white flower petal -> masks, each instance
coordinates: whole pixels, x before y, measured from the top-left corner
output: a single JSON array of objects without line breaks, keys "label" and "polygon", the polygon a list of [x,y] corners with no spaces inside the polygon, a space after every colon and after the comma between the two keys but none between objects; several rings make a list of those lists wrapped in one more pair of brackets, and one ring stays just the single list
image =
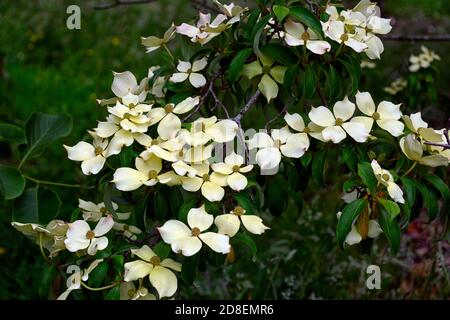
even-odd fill
[{"label": "white flower petal", "polygon": [[95,157],[95,147],[90,144],[86,142],[82,141],[71,147],[69,147],[64,145],[64,147],[67,151],[69,159],[75,161],[82,161],[90,159]]},{"label": "white flower petal", "polygon": [[340,118],[341,120],[345,121],[351,118],[353,115],[356,107],[354,103],[351,102],[348,98],[349,97],[345,97],[344,100],[336,102],[334,105],[333,110],[334,115],[336,118]]},{"label": "white flower petal", "polygon": [[336,144],[340,142],[346,138],[346,133],[342,127],[338,126],[331,126],[326,128],[322,131],[322,135],[326,142],[327,141],[331,141]]},{"label": "white flower petal", "polygon": [[379,120],[377,121],[376,121],[379,127],[389,132],[392,136],[397,137],[403,134],[404,129],[404,125],[402,122],[395,120]]},{"label": "white flower petal", "polygon": [[208,233],[203,233],[199,235],[199,238],[214,251],[220,253],[226,254],[229,253],[231,247],[229,243],[229,237],[225,235],[211,232],[206,232]]},{"label": "white flower petal", "polygon": [[130,282],[131,281],[135,281],[141,279],[145,277],[151,273],[153,269],[153,265],[147,262],[141,260],[137,260],[132,262],[128,262],[124,264],[124,281]]},{"label": "white flower petal", "polygon": [[312,108],[308,115],[312,122],[313,122],[317,125],[323,127],[327,127],[334,126],[335,124],[335,118],[331,111],[327,108],[322,106],[316,108],[312,107]]},{"label": "white flower petal", "polygon": [[223,199],[225,192],[225,190],[219,185],[215,183],[210,181],[205,181],[207,182],[204,182],[201,188],[201,192],[203,196],[207,199],[212,202],[219,201]]},{"label": "white flower petal", "polygon": [[305,124],[303,119],[298,113],[294,113],[292,114],[286,113],[285,117],[284,115],[284,120],[285,120],[289,127],[296,131],[301,132],[305,129]]},{"label": "white flower petal", "polygon": [[171,297],[176,292],[177,288],[177,279],[174,273],[168,269],[160,266],[155,266],[150,275],[150,281],[157,291],[160,298],[167,297]]},{"label": "white flower petal", "polygon": [[179,118],[175,115],[172,113],[168,113],[167,116],[162,119],[158,125],[157,129],[158,133],[162,139],[167,140],[174,138],[178,132],[181,128],[181,122]]},{"label": "white flower petal", "polygon": [[358,107],[359,110],[363,113],[368,116],[372,116],[376,109],[375,104],[369,92],[360,92],[358,91],[356,95],[356,103]]},{"label": "white flower petal", "polygon": [[263,220],[259,217],[255,215],[245,215],[245,214],[240,216],[240,217],[245,228],[251,233],[259,235],[265,232],[265,230],[270,229],[262,223]]},{"label": "white flower petal", "polygon": [[367,129],[362,123],[354,122],[347,122],[342,125],[342,126],[347,133],[356,141],[360,143],[367,141],[369,135],[369,131],[367,131]]},{"label": "white flower petal", "polygon": [[182,238],[181,238],[174,240],[172,244],[171,245],[172,250],[176,253],[180,253],[184,256],[188,257],[193,255],[200,251],[202,247],[202,243],[198,237],[190,236]]},{"label": "white flower petal", "polygon": [[193,87],[197,88],[201,88],[202,87],[206,84],[207,80],[206,79],[202,74],[198,73],[191,73],[189,77],[189,80]]},{"label": "white flower petal", "polygon": [[281,160],[281,154],[278,148],[270,147],[269,148],[265,148],[258,151],[256,155],[256,160],[262,171],[263,170],[269,170],[277,168]]},{"label": "white flower petal", "polygon": [[240,173],[238,172],[233,172],[227,179],[227,183],[230,187],[232,189],[239,192],[239,191],[244,190],[247,185],[248,182],[246,177]]},{"label": "white flower petal", "polygon": [[149,179],[148,175],[144,174],[137,170],[130,168],[119,168],[115,171],[112,182],[115,183],[117,189],[123,191],[132,191],[137,189],[141,187],[144,183],[148,181]]},{"label": "white flower petal", "polygon": [[232,214],[224,214],[216,217],[214,221],[215,224],[218,228],[218,233],[220,234],[229,235],[227,236],[232,237],[239,231],[240,225],[240,221],[238,217],[236,215]]},{"label": "white flower petal", "polygon": [[205,208],[203,204],[201,207],[197,208],[193,208],[189,210],[187,217],[188,224],[191,229],[197,227],[200,231],[204,231],[208,229],[213,223],[214,219],[213,215],[209,214],[205,211]]},{"label": "white flower petal", "polygon": [[81,165],[82,170],[85,175],[95,174],[99,173],[102,169],[106,161],[105,157],[102,156],[102,155],[98,155],[93,158],[83,161]]},{"label": "white flower petal", "polygon": [[114,221],[111,215],[107,215],[109,216],[103,217],[101,218],[93,231],[94,231],[96,237],[100,237],[104,235],[110,231],[113,227],[114,225]]}]

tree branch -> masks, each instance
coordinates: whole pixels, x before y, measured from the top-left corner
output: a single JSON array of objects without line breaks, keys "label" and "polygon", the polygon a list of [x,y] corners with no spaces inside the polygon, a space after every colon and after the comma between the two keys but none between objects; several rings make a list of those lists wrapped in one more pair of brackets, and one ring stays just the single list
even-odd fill
[{"label": "tree branch", "polygon": [[235,121],[239,123],[245,113],[250,109],[257,100],[261,93],[260,90],[257,90],[247,103],[241,110],[233,119]]},{"label": "tree branch", "polygon": [[413,42],[417,41],[420,42],[441,42],[450,41],[450,34],[445,34],[441,35],[390,35],[384,36],[380,39],[387,41],[394,41]]}]

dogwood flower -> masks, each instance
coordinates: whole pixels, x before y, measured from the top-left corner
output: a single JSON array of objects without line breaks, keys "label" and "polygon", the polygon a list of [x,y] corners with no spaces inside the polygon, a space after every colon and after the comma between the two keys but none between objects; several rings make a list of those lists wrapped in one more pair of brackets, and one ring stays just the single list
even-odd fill
[{"label": "dogwood flower", "polygon": [[175,274],[171,270],[181,272],[181,264],[169,258],[163,260],[155,254],[151,248],[145,245],[139,249],[131,249],[132,255],[135,255],[141,259],[131,262],[125,263],[124,268],[125,272],[124,279],[127,282],[134,281],[149,276],[150,283],[154,286],[157,291],[160,298],[173,296],[177,289],[177,279]]},{"label": "dogwood flower", "polygon": [[123,167],[116,169],[111,182],[115,184],[117,189],[123,191],[132,191],[138,189],[143,185],[150,186],[155,186],[158,182],[163,183],[168,182],[170,178],[163,174],[159,174],[162,169],[162,162],[160,158],[155,155],[150,155],[146,161],[138,156],[135,160],[136,169]]},{"label": "dogwood flower", "polygon": [[239,230],[241,222],[244,226],[246,230],[253,234],[259,235],[265,232],[265,230],[270,229],[262,223],[262,219],[255,215],[245,215],[246,211],[241,207],[236,207],[228,214],[224,214],[216,217],[214,222],[218,229],[218,233],[227,235],[232,238]]},{"label": "dogwood flower", "polygon": [[404,129],[404,124],[399,119],[401,118],[402,114],[400,110],[400,104],[396,105],[387,101],[382,101],[376,109],[374,102],[369,92],[358,92],[356,95],[356,104],[361,112],[370,117],[361,116],[353,118],[353,121],[357,121],[365,126],[368,132],[370,132],[375,120],[379,127],[389,132],[392,136],[397,137],[403,133]]},{"label": "dogwood flower", "polygon": [[196,146],[203,145],[207,144],[211,140],[218,143],[224,143],[233,140],[236,136],[239,126],[235,121],[228,119],[217,121],[217,117],[214,116],[209,118],[204,118],[202,117],[196,120],[192,123],[190,133],[183,136],[185,142],[192,146]]},{"label": "dogwood flower", "polygon": [[192,86],[196,88],[200,88],[204,86],[207,81],[203,74],[199,73],[200,71],[204,70],[208,62],[207,57],[194,61],[192,64],[189,62],[180,60],[177,66],[178,72],[173,74],[170,79],[171,82],[178,83],[186,81],[188,79]]},{"label": "dogwood flower", "polygon": [[396,202],[404,204],[403,192],[399,186],[395,183],[393,177],[389,171],[381,168],[381,167],[376,160],[372,160],[371,165],[374,174],[379,183],[387,187],[387,191],[391,198]]},{"label": "dogwood flower", "polygon": [[241,173],[248,173],[253,169],[253,165],[242,166],[244,163],[244,157],[233,152],[224,158],[224,162],[220,163],[215,163],[211,165],[213,171],[227,176],[226,180],[231,189],[236,191],[240,191],[246,188],[248,182],[246,177]]},{"label": "dogwood flower", "polygon": [[[81,288],[81,282],[83,281],[84,282],[88,281],[90,273],[104,260],[102,259],[96,259],[87,268],[82,271],[81,270],[75,271],[72,275],[68,277],[67,282],[69,284],[67,288],[57,299],[58,300],[66,300],[69,295],[72,291],[77,290]],[[66,269],[68,273],[74,271],[70,268],[74,266],[70,266]]]},{"label": "dogwood flower", "polygon": [[420,164],[431,167],[448,166],[448,158],[439,154],[434,154],[426,156],[423,156],[423,145],[415,138],[414,134],[410,134],[405,137],[401,138],[399,142],[401,149],[408,159],[412,160]]},{"label": "dogwood flower", "polygon": [[115,230],[121,232],[127,238],[135,241],[136,239],[137,241],[137,235],[141,234],[142,232],[140,229],[135,226],[127,224],[115,222],[113,228]]},{"label": "dogwood flower", "polygon": [[146,52],[149,53],[154,51],[158,49],[169,42],[174,38],[175,34],[176,28],[174,24],[172,24],[172,26],[164,33],[163,38],[159,38],[155,36],[143,37],[141,37],[141,42],[146,48]]},{"label": "dogwood flower", "polygon": [[[103,202],[96,204],[90,201],[86,201],[79,198],[79,204],[78,206],[83,214],[83,219],[87,221],[91,221],[96,222],[105,215],[111,214],[105,206]],[[131,212],[122,213],[115,211],[118,209],[118,205],[114,202],[112,202],[112,206],[119,220],[126,220],[130,218]]]},{"label": "dogwood flower", "polygon": [[264,56],[262,56],[257,60],[243,66],[242,75],[247,77],[249,79],[253,79],[254,77],[262,75],[261,79],[257,87],[266,98],[268,102],[277,97],[279,89],[277,83],[283,84],[285,72],[286,72],[287,68],[283,66],[274,66],[274,62],[270,59]]},{"label": "dogwood flower", "polygon": [[310,28],[305,29],[302,23],[298,23],[293,21],[292,19],[288,19],[284,25],[285,31],[284,39],[286,43],[290,46],[305,46],[312,52],[321,55],[331,50],[331,45],[326,41],[320,40],[317,34]]},{"label": "dogwood flower", "polygon": [[133,282],[121,282],[120,287],[120,300],[156,300],[156,297],[152,294],[148,292],[148,289],[142,286],[142,280],[139,281],[139,285],[138,289]]},{"label": "dogwood flower", "polygon": [[347,97],[344,100],[336,102],[333,107],[333,113],[327,108],[322,106],[315,108],[313,106],[308,115],[313,123],[324,128],[321,133],[325,141],[331,141],[336,144],[345,139],[348,133],[355,141],[362,143],[366,141],[369,135],[370,130],[361,123],[354,121],[345,122],[353,116],[355,109],[355,104],[349,101]]},{"label": "dogwood flower", "polygon": [[[351,230],[347,235],[345,241],[349,246],[354,245],[360,243],[363,239],[363,237],[359,231],[354,221],[352,225]],[[373,220],[375,219],[370,219],[369,221],[368,219],[367,231],[367,235],[369,238],[373,238],[373,239],[377,237],[383,232],[378,222],[379,221]],[[338,219],[339,219],[341,215],[341,211],[337,213]]]},{"label": "dogwood flower", "polygon": [[288,126],[297,133],[288,138],[298,144],[299,144],[300,148],[297,156],[301,157],[304,154],[301,154],[301,150],[303,150],[303,153],[307,151],[309,148],[310,143],[308,138],[308,134],[314,136],[315,128],[310,126],[306,127],[303,118],[298,113],[290,114],[287,112],[284,119]]},{"label": "dogwood flower", "polygon": [[159,135],[163,140],[167,140],[175,138],[176,134],[180,131],[181,127],[181,121],[177,115],[184,114],[192,110],[196,106],[200,103],[200,97],[198,96],[196,97],[189,97],[185,99],[176,105],[172,103],[167,104],[163,107],[154,108],[147,114],[150,118],[150,125],[158,124],[157,131]]},{"label": "dogwood flower", "polygon": [[220,201],[224,197],[225,191],[223,187],[227,186],[227,175],[222,174],[217,172],[210,173],[210,168],[208,162],[203,162],[205,163],[191,165],[196,171],[196,176],[192,177],[186,176],[181,179],[183,189],[190,192],[195,192],[201,190],[202,195],[209,201],[213,202],[216,201]]},{"label": "dogwood flower", "polygon": [[302,133],[293,134],[289,130],[287,126],[280,129],[271,130],[271,134],[270,136],[266,133],[262,132],[256,133],[247,143],[250,150],[258,148],[259,149],[256,153],[256,160],[262,171],[273,172],[273,171],[277,172],[279,164],[281,160],[281,155],[292,158],[299,158],[302,156],[309,145],[309,140],[307,136]]},{"label": "dogwood flower", "polygon": [[351,48],[355,51],[359,53],[368,49],[368,45],[362,41],[362,35],[364,35],[364,30],[360,28],[352,28],[354,32],[348,32],[346,28],[346,24],[341,21],[330,21],[327,26],[323,25],[325,35],[331,39],[339,43],[339,44],[343,44]]},{"label": "dogwood flower", "polygon": [[237,18],[230,20],[230,23],[224,23],[227,19],[227,15],[221,14],[217,15],[215,19],[211,22],[211,14],[204,14],[200,12],[199,15],[199,20],[195,26],[184,23],[176,27],[176,32],[183,35],[187,36],[191,38],[191,42],[198,43],[203,45],[209,42],[214,38],[220,35],[224,31],[232,26],[235,23],[240,20]]},{"label": "dogwood flower", "polygon": [[383,89],[383,90],[391,95],[395,95],[402,91],[407,87],[407,85],[408,81],[401,77],[395,80],[388,86]]},{"label": "dogwood flower", "polygon": [[202,243],[204,243],[216,252],[226,254],[230,251],[229,237],[225,235],[212,232],[205,232],[213,223],[214,217],[205,211],[204,204],[200,208],[192,208],[188,213],[187,218],[188,226],[182,222],[175,220],[168,220],[163,226],[158,229],[164,242],[170,244],[173,252],[180,253],[185,256],[191,256],[200,251],[202,247]]},{"label": "dogwood flower", "polygon": [[406,125],[409,130],[422,140],[430,142],[438,142],[436,143],[442,142],[442,134],[438,133],[433,129],[428,127],[428,124],[423,120],[420,112],[419,112],[408,115],[410,116],[403,116],[402,118]]},{"label": "dogwood flower", "polygon": [[109,143],[108,139],[103,138],[98,135],[92,131],[87,131],[93,139],[92,144],[82,141],[71,147],[63,145],[67,152],[70,160],[81,162],[81,167],[83,174],[88,175],[93,174],[97,174],[101,171],[104,166],[106,159],[109,155],[108,148]]},{"label": "dogwood flower", "polygon": [[70,223],[66,235],[67,237],[64,242],[68,250],[72,252],[76,252],[87,248],[87,253],[90,255],[95,255],[98,250],[104,250],[108,245],[108,238],[103,235],[107,234],[113,227],[114,221],[111,215],[106,216],[108,217],[102,217],[97,224],[94,230],[92,230],[87,222],[83,220],[78,220],[72,223]]},{"label": "dogwood flower", "polygon": [[149,79],[147,77],[142,79],[138,86],[136,78],[130,71],[120,72],[122,73],[113,72],[114,79],[111,88],[112,91],[117,97],[122,98],[130,94],[138,96],[138,102],[143,102],[147,95],[147,83]]},{"label": "dogwood flower", "polygon": [[421,47],[422,53],[416,56],[417,55],[411,55],[409,59],[410,64],[409,68],[410,72],[416,72],[420,70],[421,69],[425,69],[429,68],[434,61],[438,61],[441,60],[440,56],[435,53],[434,51],[430,51],[427,47],[423,46]]},{"label": "dogwood flower", "polygon": [[64,241],[68,227],[67,223],[61,220],[52,220],[45,226],[37,224],[30,223],[26,223],[12,222],[11,225],[17,230],[22,233],[28,238],[41,246],[49,251],[51,257],[57,256],[59,252],[65,249]]}]

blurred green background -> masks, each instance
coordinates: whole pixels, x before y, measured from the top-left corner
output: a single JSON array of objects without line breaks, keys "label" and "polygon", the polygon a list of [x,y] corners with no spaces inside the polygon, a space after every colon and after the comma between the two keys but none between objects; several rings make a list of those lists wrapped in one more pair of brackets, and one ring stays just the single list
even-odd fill
[{"label": "blurred green background", "polygon": [[[196,9],[186,0],[162,0],[149,4],[120,6],[106,10],[93,10],[93,4],[113,2],[115,0],[65,1],[2,0],[0,5],[0,121],[22,125],[33,111],[70,114],[74,120],[74,127],[70,136],[55,144],[40,158],[30,160],[23,169],[27,174],[41,179],[72,183],[89,184],[93,178],[83,176],[78,164],[68,160],[61,143],[72,145],[83,138],[87,129],[95,127],[97,121],[106,114],[94,99],[110,97],[111,71],[131,71],[140,79],[146,75],[148,67],[159,64],[161,58],[158,53],[146,54],[140,43],[140,36],[159,35],[174,21],[177,25],[196,16]],[[255,262],[249,257],[238,258],[235,263],[219,269],[211,269],[199,277],[198,286],[181,294],[182,298],[250,298],[254,297],[291,299],[296,298],[334,299],[355,298],[445,298],[450,295],[448,242],[440,243],[437,248],[429,239],[440,226],[417,221],[404,236],[401,253],[396,257],[391,257],[382,240],[377,243],[371,255],[361,255],[355,251],[340,252],[336,246],[334,235],[341,186],[338,184],[323,190],[309,190],[305,197],[307,204],[301,214],[268,221],[273,230],[258,241],[263,249]],[[38,299],[37,284],[44,261],[35,245],[11,227],[11,204],[0,205],[0,299]],[[393,17],[393,34],[443,34],[450,31],[450,0],[388,0],[383,2],[383,16]],[[420,52],[420,43],[386,41],[384,54],[375,69],[367,69],[362,89],[376,93],[377,100],[388,97],[382,88],[407,71],[409,54]],[[425,118],[438,128],[445,126],[449,113],[449,42],[425,43],[442,57],[437,80],[437,99],[431,104],[421,106]],[[85,197],[91,200],[98,196],[74,189],[61,189],[62,210],[68,215],[77,205],[78,197]],[[376,263],[382,267],[382,290],[368,291],[365,286],[366,266]],[[66,7],[74,3],[81,7],[81,30],[67,30],[66,25]],[[0,163],[17,165],[18,153],[0,140]],[[432,263],[441,263],[441,268],[430,272]]]}]

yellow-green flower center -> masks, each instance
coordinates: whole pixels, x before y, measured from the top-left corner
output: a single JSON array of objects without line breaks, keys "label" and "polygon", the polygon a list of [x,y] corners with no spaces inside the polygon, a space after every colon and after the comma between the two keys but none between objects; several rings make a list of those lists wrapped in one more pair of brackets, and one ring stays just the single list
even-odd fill
[{"label": "yellow-green flower center", "polygon": [[89,230],[86,234],[86,238],[89,240],[91,240],[95,238],[95,233],[93,231]]},{"label": "yellow-green flower center", "polygon": [[266,65],[262,67],[262,72],[265,74],[269,74],[271,70],[271,67]]},{"label": "yellow-green flower center", "polygon": [[245,212],[245,211],[242,207],[238,206],[234,208],[232,212],[234,215],[239,216],[243,215]]},{"label": "yellow-green flower center", "polygon": [[232,168],[233,172],[239,172],[240,168],[240,166],[238,165],[234,165]]},{"label": "yellow-green flower center", "polygon": [[383,180],[388,181],[389,181],[390,177],[387,173],[386,173],[382,175]]},{"label": "yellow-green flower center", "polygon": [[340,126],[345,122],[340,118],[336,118],[335,123],[336,126]]},{"label": "yellow-green flower center", "polygon": [[304,41],[306,41],[310,39],[310,36],[308,32],[304,32],[301,36],[301,39]]},{"label": "yellow-green flower center", "polygon": [[148,174],[149,179],[156,179],[158,175],[157,171],[153,170],[151,170]]},{"label": "yellow-green flower center", "polygon": [[157,256],[153,256],[150,260],[150,263],[154,265],[155,266],[159,265],[161,263],[161,259]]},{"label": "yellow-green flower center", "polygon": [[380,114],[378,112],[374,112],[372,116],[373,119],[375,120],[379,120],[380,118]]},{"label": "yellow-green flower center", "polygon": [[133,289],[129,289],[127,293],[129,298],[133,298],[135,296],[136,292],[137,291]]},{"label": "yellow-green flower center", "polygon": [[200,233],[201,233],[199,228],[195,227],[192,229],[192,236],[196,237],[200,235]]},{"label": "yellow-green flower center", "polygon": [[124,231],[128,231],[129,230],[129,226],[128,225],[124,225],[123,228]]},{"label": "yellow-green flower center", "polygon": [[100,207],[100,213],[104,214],[108,213],[108,209],[107,211],[106,207],[102,207],[101,209]]},{"label": "yellow-green flower center", "polygon": [[103,152],[104,151],[102,147],[96,147],[94,151],[95,155],[98,156],[96,155],[101,155]]},{"label": "yellow-green flower center", "polygon": [[348,41],[349,37],[348,38],[348,34],[344,33],[340,38],[342,42],[344,42]]},{"label": "yellow-green flower center", "polygon": [[210,179],[210,175],[208,174],[204,174],[202,177],[204,181],[209,181]]},{"label": "yellow-green flower center", "polygon": [[305,133],[309,134],[311,131],[309,127],[305,127],[303,131]]},{"label": "yellow-green flower center", "polygon": [[174,105],[172,104],[167,104],[164,108],[165,112],[168,113],[172,113],[174,109]]},{"label": "yellow-green flower center", "polygon": [[274,147],[279,148],[282,144],[281,140],[277,139],[275,139],[274,142]]}]

